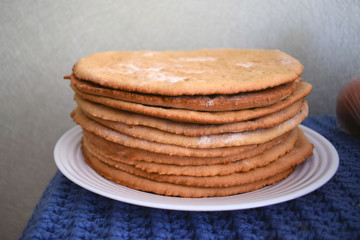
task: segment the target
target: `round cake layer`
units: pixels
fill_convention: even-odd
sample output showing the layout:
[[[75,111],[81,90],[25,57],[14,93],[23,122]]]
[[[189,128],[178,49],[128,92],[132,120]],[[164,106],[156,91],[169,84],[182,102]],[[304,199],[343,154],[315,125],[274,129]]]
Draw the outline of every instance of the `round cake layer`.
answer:
[[[278,50],[224,49],[213,49],[211,50],[177,51],[168,51],[158,52],[152,51],[106,52],[93,54],[78,61],[73,68],[73,73],[77,78],[93,82],[109,88],[153,94],[169,95],[173,96],[182,95],[235,94],[241,92],[255,91],[277,86],[293,81],[301,75],[303,67],[296,59]]]
[[[74,88],[73,89],[78,96],[88,101],[102,104],[106,106],[130,112],[161,118],[167,119],[180,122],[185,122],[207,124],[221,124],[238,122],[257,118],[279,111],[304,98],[311,92],[312,86],[305,82],[297,82],[295,90],[288,97],[269,106],[249,109],[229,111],[215,112],[196,111],[190,110],[158,107],[154,106],[149,106],[120,100],[86,93]]]
[[[295,90],[295,81],[278,86],[257,91],[226,95],[196,95],[190,96],[186,95],[178,96],[169,96],[150,94],[144,94],[111,89],[88,81],[79,80],[75,76],[71,75],[71,85],[79,90],[90,94],[102,96],[151,106],[158,106],[201,111],[223,111],[238,110],[271,105],[288,96]]]
[[[307,104],[304,104],[301,110],[293,117],[276,126],[269,128],[259,129],[252,131],[237,132],[217,134],[197,136],[194,137],[175,134],[152,128],[139,126],[131,126],[116,122],[106,122],[98,119],[98,121],[94,121],[89,118],[78,108],[74,110],[73,115],[74,121],[84,128],[90,128],[91,123],[99,125],[95,131],[100,131],[104,128],[107,127],[113,130],[112,134],[108,136],[118,139],[122,138],[124,140],[130,137],[145,141],[167,145],[171,145],[189,148],[209,149],[218,148],[242,146],[246,145],[263,143],[271,140],[297,127],[308,115],[308,109]]]
[[[237,172],[245,172],[259,167],[263,167],[274,161],[281,156],[292,150],[298,138],[298,130],[294,128],[283,141],[279,141],[271,147],[267,149],[260,149],[260,152],[254,156],[248,156],[241,159],[239,158],[235,161],[227,163],[214,164],[200,165],[202,166],[194,165],[186,165],[184,166],[172,164],[156,163],[157,159],[153,159],[153,162],[142,161],[134,160],[130,158],[122,157],[113,157],[111,153],[106,149],[102,149],[88,142],[90,142],[84,134],[83,144],[84,148],[92,154],[104,162],[116,168],[126,167],[128,165],[149,173],[156,173],[162,175],[169,175],[200,176],[205,176],[228,175]],[[195,159],[199,162],[207,162],[208,159]],[[268,144],[263,144],[258,147],[262,148]],[[256,151],[250,151],[256,153]]]
[[[145,163],[154,163],[164,165],[172,165],[192,168],[196,166],[203,166],[221,164],[226,164],[253,157],[258,155],[278,144],[284,142],[289,137],[293,140],[294,136],[290,136],[290,132],[284,134],[268,142],[260,144],[240,148],[238,151],[231,155],[211,157],[205,157],[183,156],[173,155],[156,152],[150,150],[145,150],[137,148],[128,147],[105,139],[84,129],[83,130],[83,144],[104,156],[113,160],[123,162],[130,162],[140,166],[140,165],[144,166]],[[297,131],[291,130],[292,135]]]
[[[299,137],[294,149],[266,166],[245,172],[241,173],[235,173],[223,176],[199,177],[194,177],[165,175],[151,174],[137,171],[136,169],[126,169],[130,172],[117,168],[105,163],[90,153],[83,147],[82,150],[85,158],[91,167],[106,178],[113,181],[129,187],[144,191],[154,192],[154,193],[174,196],[189,197],[225,196],[245,192],[252,191],[267,185],[272,184],[284,178],[291,173],[292,169],[312,154],[313,146],[307,139],[303,133],[299,130]],[[277,178],[280,174],[282,176]]]
[[[133,113],[111,108],[104,105],[91,102],[81,98],[77,94],[73,97],[83,113],[88,117],[95,121],[104,122],[104,125],[120,123],[125,124],[132,127],[143,126],[152,128],[175,134],[189,136],[197,136],[233,132],[239,132],[251,130],[255,130],[261,128],[269,128],[278,125],[286,120],[290,119],[298,113],[303,105],[308,103],[306,100],[301,100],[277,112],[256,119],[226,124],[198,124],[177,122],[159,118]]]

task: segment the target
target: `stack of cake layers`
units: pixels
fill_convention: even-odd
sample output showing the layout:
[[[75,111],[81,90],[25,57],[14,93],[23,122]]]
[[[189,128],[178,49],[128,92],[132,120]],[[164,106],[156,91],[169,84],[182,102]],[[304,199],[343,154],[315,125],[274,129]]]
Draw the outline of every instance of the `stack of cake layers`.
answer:
[[[71,76],[71,86],[75,93],[74,98],[78,106],[71,115],[75,122],[83,128],[82,151],[86,162],[103,177],[130,188],[163,195],[186,197],[198,197],[225,196],[252,191],[277,182],[287,177],[295,167],[312,154],[313,147],[298,126],[308,116],[308,106],[305,97],[311,92],[311,85],[301,80],[302,66],[297,60],[279,50],[253,50],[215,49],[209,50],[156,52],[152,51],[122,52],[107,52],[94,54],[82,59],[75,64]]]

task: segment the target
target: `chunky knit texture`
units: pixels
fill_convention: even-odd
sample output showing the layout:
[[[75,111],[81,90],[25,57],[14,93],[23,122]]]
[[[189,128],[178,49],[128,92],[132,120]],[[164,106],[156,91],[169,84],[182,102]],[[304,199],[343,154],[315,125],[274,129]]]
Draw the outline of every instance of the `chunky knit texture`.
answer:
[[[137,206],[109,199],[88,191],[71,182],[58,171],[44,193],[20,239],[360,239],[360,140],[340,132],[337,128],[335,118],[331,116],[323,117],[309,117],[302,123],[326,137],[336,148],[340,157],[340,165],[336,174],[329,182],[319,189],[303,197],[283,203],[255,209],[219,212],[194,212],[163,210]]]

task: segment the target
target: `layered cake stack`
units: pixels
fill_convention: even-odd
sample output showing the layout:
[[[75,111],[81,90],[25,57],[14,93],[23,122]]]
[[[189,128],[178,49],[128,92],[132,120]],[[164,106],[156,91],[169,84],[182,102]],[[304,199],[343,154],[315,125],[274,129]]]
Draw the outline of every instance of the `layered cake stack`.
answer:
[[[216,49],[210,50],[157,52],[151,51],[97,53],[84,58],[75,64],[71,76],[71,86],[75,93],[74,98],[78,105],[71,115],[74,121],[83,128],[82,150],[85,160],[94,170],[107,179],[130,188],[163,195],[186,197],[226,196],[255,190],[277,182],[287,177],[296,166],[312,154],[313,147],[298,126],[308,116],[308,106],[304,98],[311,92],[311,85],[302,81],[300,77],[303,67],[297,60],[279,50],[251,50]]]

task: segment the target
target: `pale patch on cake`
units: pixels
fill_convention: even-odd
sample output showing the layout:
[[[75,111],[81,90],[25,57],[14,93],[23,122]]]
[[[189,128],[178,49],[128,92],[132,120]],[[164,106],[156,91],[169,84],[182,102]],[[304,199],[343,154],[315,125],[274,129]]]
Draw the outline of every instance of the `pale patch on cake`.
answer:
[[[160,54],[156,52],[146,52],[141,56],[147,57],[151,57],[155,55],[156,55]]]
[[[197,142],[197,145],[202,146],[210,146],[219,143],[220,141],[224,143],[226,147],[229,144],[245,141],[244,140],[251,135],[253,134],[251,133],[244,133],[238,132],[236,133],[227,133],[216,135],[218,134],[210,135],[205,135],[201,136]]]
[[[292,69],[295,69],[296,67],[296,61],[293,60],[285,57],[283,56],[278,56],[276,60],[272,61],[269,62],[270,65],[283,65],[288,67]]]
[[[250,136],[248,135],[253,135],[249,132],[245,133],[247,134],[241,133],[228,133],[226,138],[224,139],[224,143],[226,144],[242,141],[246,138]]]
[[[159,72],[163,70],[165,68],[161,67],[150,67],[152,68],[147,68],[143,69],[144,71],[149,72]]]
[[[127,68],[126,70],[119,68],[108,67],[106,68],[93,68],[93,71],[97,73],[103,74],[107,74],[111,73],[116,74],[132,74],[136,71],[129,69],[131,68]]]
[[[210,107],[214,105],[214,101],[212,100],[208,100],[210,101],[207,101],[205,105],[207,106],[205,107]]]
[[[123,72],[115,69],[109,68],[97,68],[95,69],[97,72],[110,73],[121,73]]]
[[[294,61],[287,59],[285,59],[281,61],[281,64],[285,65],[292,69],[295,69],[295,65],[296,66]]]
[[[147,75],[147,79],[151,81],[162,81],[166,82],[175,83],[181,81],[183,81],[188,78],[187,77],[183,77],[173,76],[163,72],[155,71],[151,72],[150,70]]]
[[[242,63],[237,63],[234,65],[241,67],[249,68],[255,65],[253,64],[255,63],[249,62],[244,62]]]
[[[199,62],[216,61],[217,59],[218,58],[210,57],[196,57],[192,58],[182,58],[172,59],[173,61],[178,62]]]
[[[211,138],[211,135],[204,135],[202,136],[201,136],[197,142],[197,145],[211,145],[213,141],[213,138]]]
[[[206,72],[208,71],[202,70],[182,70],[181,72],[185,73],[194,74],[201,74]]]
[[[171,74],[164,71],[165,67],[160,65],[154,67],[142,68],[132,63],[117,63],[108,68],[98,69],[104,72],[117,73],[121,74],[130,75],[136,75],[145,80],[143,83],[149,82],[154,82],[161,81],[165,82],[174,83],[181,81],[183,81],[188,78],[186,77],[175,76]]]
[[[120,68],[118,71],[119,72],[121,71],[122,74],[134,74],[139,71],[141,70],[141,69],[133,64],[129,63],[121,63],[117,64],[116,69],[118,65]]]

